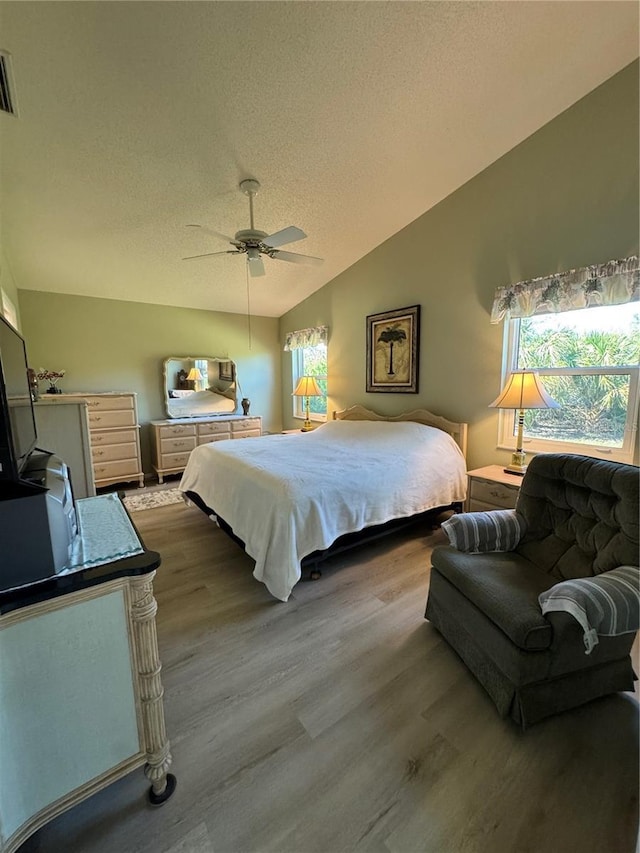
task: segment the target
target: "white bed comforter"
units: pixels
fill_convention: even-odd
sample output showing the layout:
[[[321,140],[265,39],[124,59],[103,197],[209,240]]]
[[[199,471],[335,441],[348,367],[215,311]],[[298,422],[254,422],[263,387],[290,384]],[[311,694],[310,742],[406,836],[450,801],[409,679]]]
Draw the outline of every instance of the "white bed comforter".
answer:
[[[301,575],[300,560],[313,551],[329,547],[339,536],[465,499],[466,488],[465,459],[452,438],[442,430],[410,422],[331,421],[308,434],[272,435],[248,440],[216,442],[198,446],[191,453],[179,489],[194,492],[223,519],[245,543],[247,553],[256,561],[254,574],[276,598],[286,601]]]

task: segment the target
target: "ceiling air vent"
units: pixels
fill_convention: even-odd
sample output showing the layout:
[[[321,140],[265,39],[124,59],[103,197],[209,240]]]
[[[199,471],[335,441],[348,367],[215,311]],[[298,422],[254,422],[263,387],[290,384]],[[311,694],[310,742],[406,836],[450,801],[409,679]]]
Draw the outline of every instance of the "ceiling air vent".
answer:
[[[4,51],[0,51],[0,110],[15,116],[17,116],[17,110],[15,97],[13,91],[13,80],[10,54]]]

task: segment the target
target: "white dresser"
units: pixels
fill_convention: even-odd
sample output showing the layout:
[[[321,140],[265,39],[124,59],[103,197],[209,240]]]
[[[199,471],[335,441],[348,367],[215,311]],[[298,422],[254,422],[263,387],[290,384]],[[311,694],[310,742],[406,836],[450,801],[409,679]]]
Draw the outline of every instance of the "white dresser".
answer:
[[[97,392],[99,393],[66,394],[61,396],[69,398],[81,398],[87,402],[89,424],[91,451],[95,484],[98,488],[116,483],[138,481],[141,488],[144,484],[144,476],[142,468],[136,394],[132,392]]]
[[[205,418],[183,418],[151,421],[154,468],[158,475],[159,483],[163,483],[164,475],[181,473],[186,466],[189,455],[196,446],[214,441],[256,437],[262,435],[262,426],[261,417],[237,415],[224,415]]]

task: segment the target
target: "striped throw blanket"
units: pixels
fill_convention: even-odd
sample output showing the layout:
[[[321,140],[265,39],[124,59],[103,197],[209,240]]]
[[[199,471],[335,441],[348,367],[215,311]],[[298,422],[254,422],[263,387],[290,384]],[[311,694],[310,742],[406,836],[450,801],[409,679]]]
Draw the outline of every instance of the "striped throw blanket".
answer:
[[[526,529],[525,519],[513,509],[455,514],[441,524],[441,528],[447,536],[451,545],[459,551],[470,553],[477,553],[503,551],[510,551],[515,549]]]
[[[564,581],[555,585],[538,597],[543,614],[553,611],[565,611],[576,619],[584,631],[585,654],[590,654],[598,641],[598,636],[615,636],[636,631],[640,628],[640,568],[632,566],[622,566],[597,576]]]

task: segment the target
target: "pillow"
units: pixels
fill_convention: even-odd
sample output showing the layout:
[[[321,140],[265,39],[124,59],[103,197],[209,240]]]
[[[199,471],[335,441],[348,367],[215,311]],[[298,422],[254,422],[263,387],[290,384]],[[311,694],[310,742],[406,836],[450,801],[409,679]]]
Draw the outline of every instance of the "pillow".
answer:
[[[448,538],[451,545],[458,550],[469,553],[478,553],[496,551],[510,551],[516,548],[526,528],[525,519],[513,509],[456,514],[447,519],[441,526]]]
[[[539,595],[539,600],[543,615],[552,611],[565,611],[576,619],[584,631],[585,654],[590,654],[599,641],[598,636],[614,636],[637,631],[640,627],[640,568],[631,566],[622,566],[593,577],[562,581]]]

